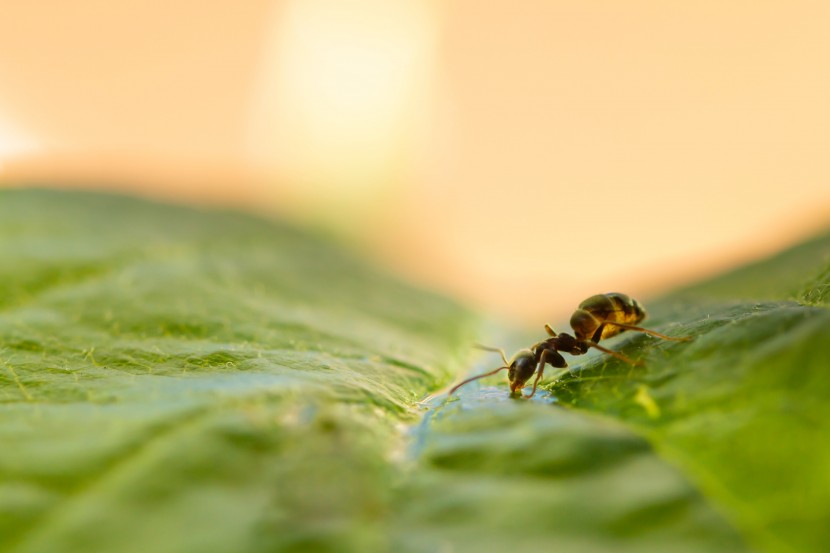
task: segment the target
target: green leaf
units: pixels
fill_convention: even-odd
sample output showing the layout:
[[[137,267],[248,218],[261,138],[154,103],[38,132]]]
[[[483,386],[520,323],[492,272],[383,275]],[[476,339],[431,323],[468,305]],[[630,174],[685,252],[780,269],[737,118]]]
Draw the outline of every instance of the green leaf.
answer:
[[[823,551],[830,539],[826,522],[830,517],[830,409],[826,400],[830,393],[830,314],[826,308],[830,269],[830,236],[824,236],[774,257],[648,303],[653,316],[647,326],[675,336],[695,336],[692,342],[672,342],[628,332],[607,344],[647,363],[634,368],[606,355],[592,354],[571,360],[572,367],[547,384],[552,396],[507,403],[504,385],[479,393],[471,383],[459,401],[439,408],[427,421],[421,442],[422,474],[432,475],[434,495],[445,494],[443,501],[433,499],[424,511],[446,505],[447,518],[436,517],[431,526],[418,528],[416,536],[452,536],[450,543],[471,545],[461,550],[562,551]]]
[[[715,299],[731,301],[740,299],[771,300],[801,300],[807,303],[827,301],[827,285],[830,268],[830,233],[826,233],[765,259],[748,264],[711,279],[698,283],[677,291],[670,297],[675,300],[698,301]],[[818,298],[810,299],[805,297],[807,293],[818,294]]]
[[[692,551],[745,551],[741,537],[681,472],[661,458],[645,438],[609,418],[567,410],[541,402],[508,401],[503,388],[498,397],[489,393],[479,401],[463,398],[460,403],[440,410],[423,441],[419,471],[412,479],[404,511],[403,538],[398,546],[405,551],[435,551],[450,547],[462,551],[621,551],[625,552]]]
[[[377,520],[387,507],[392,467],[386,459],[400,441],[397,426],[416,417],[415,401],[448,381],[468,351],[476,318],[445,299],[401,284],[324,240],[276,223],[234,213],[188,209],[104,195],[31,191],[0,191],[0,445],[0,550],[7,552],[42,551],[270,551],[315,543],[358,550],[375,542]]]
[[[830,403],[830,312],[827,307],[830,278],[830,236],[824,236],[767,260],[669,296],[654,304],[657,320],[681,323],[664,327],[674,334],[696,336],[691,343],[671,343],[640,335],[624,340],[623,352],[647,359],[647,367],[633,369],[599,356],[554,383],[550,389],[564,403],[577,409],[604,413],[646,437],[662,457],[678,467],[759,551],[823,551],[830,542],[830,471]],[[735,298],[759,298],[755,301],[725,300],[730,294]]]
[[[668,342],[628,332],[606,344],[647,363],[635,369],[599,353],[569,359],[571,370],[550,374],[534,401],[509,400],[506,386],[467,385],[452,402],[442,395],[420,402],[465,373],[490,367],[492,356],[472,367],[470,344],[478,339],[479,318],[450,301],[403,284],[369,266],[332,241],[281,224],[231,212],[185,208],[98,194],[0,190],[0,551],[11,552],[506,551],[822,551],[830,539],[830,481],[829,332],[830,236],[818,238],[782,255],[648,303],[651,328],[674,335],[694,335],[692,342]]]

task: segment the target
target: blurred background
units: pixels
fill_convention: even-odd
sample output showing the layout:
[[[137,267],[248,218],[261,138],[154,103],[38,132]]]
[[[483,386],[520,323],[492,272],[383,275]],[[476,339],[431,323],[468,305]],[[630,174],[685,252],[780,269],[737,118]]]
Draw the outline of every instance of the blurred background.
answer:
[[[672,3],[632,0],[624,3],[544,1],[309,0],[196,2],[191,0],[51,1],[6,4],[0,22],[0,185],[41,185],[106,189],[180,201],[238,206],[283,216],[338,233],[399,274],[514,321],[534,325],[564,317],[587,295],[615,289],[643,298],[773,251],[830,226],[830,2],[805,0]]]

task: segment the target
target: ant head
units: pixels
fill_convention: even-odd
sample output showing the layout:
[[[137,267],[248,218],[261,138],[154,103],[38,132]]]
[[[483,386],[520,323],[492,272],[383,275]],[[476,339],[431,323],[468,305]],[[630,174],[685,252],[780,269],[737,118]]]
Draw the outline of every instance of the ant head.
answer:
[[[520,393],[526,382],[532,377],[536,370],[537,362],[536,356],[533,351],[526,349],[522,349],[514,356],[509,365],[508,376],[511,394]]]

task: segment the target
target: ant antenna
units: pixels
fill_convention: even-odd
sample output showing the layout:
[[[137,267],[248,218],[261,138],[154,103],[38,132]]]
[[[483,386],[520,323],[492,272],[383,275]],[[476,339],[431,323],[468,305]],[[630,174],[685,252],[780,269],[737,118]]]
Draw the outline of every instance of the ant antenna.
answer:
[[[506,355],[503,349],[483,345],[476,343],[473,347],[487,351],[499,353],[505,365],[509,366],[510,362],[507,360]]]
[[[509,369],[509,366],[504,366],[496,369],[492,371],[469,378],[463,381],[455,386],[448,392],[448,396],[452,395],[458,388],[472,381],[489,376],[493,375],[502,370]]]

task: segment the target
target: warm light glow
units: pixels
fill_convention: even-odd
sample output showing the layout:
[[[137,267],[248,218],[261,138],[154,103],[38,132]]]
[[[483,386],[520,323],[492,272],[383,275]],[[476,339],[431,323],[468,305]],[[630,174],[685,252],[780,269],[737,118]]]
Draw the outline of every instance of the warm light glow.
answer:
[[[429,3],[416,0],[391,1],[387,0],[294,0],[278,16],[254,119],[252,144],[260,163],[268,164],[284,180],[307,186],[299,192],[301,196],[313,196],[316,202],[330,196],[333,204],[345,201],[353,204],[390,179],[418,122],[419,104],[425,103],[431,84],[436,27],[435,16]]]
[[[31,154],[41,149],[41,144],[33,138],[27,135],[11,123],[0,114],[0,173],[4,171],[6,164],[10,161],[18,157]]]
[[[97,186],[180,200],[243,205],[344,231],[396,271],[468,302],[535,325],[568,315],[575,302],[598,291],[621,290],[646,301],[649,295],[773,252],[830,224],[830,62],[829,3],[806,0],[747,2],[562,1],[298,0],[231,2],[77,0],[51,3],[48,12],[33,2],[6,2],[0,24],[0,185],[31,182],[61,186]]]

